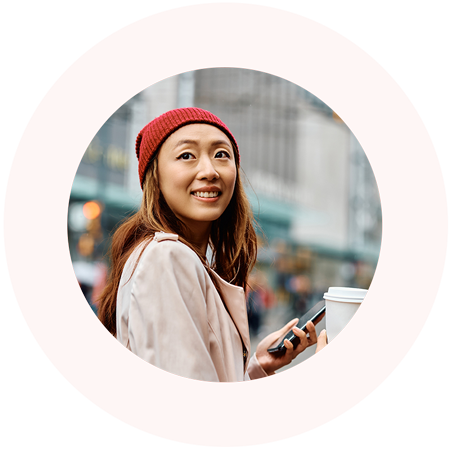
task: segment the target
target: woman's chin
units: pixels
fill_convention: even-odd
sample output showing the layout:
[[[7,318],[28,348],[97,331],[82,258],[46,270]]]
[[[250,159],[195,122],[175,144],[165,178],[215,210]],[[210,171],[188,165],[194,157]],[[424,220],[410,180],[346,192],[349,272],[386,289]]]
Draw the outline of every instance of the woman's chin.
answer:
[[[198,229],[202,229],[206,226],[219,219],[223,212],[223,211],[216,213],[212,212],[206,213],[201,213],[197,214],[187,217],[179,217],[183,223],[187,226],[192,230]]]

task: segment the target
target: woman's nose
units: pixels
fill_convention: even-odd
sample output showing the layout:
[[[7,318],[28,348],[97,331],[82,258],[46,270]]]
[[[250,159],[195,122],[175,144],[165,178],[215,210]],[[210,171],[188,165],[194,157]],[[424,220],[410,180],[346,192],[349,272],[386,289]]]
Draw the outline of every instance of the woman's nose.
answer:
[[[215,179],[219,178],[219,174],[214,166],[213,161],[208,157],[202,157],[199,162],[198,171],[198,175],[196,176],[200,179]]]

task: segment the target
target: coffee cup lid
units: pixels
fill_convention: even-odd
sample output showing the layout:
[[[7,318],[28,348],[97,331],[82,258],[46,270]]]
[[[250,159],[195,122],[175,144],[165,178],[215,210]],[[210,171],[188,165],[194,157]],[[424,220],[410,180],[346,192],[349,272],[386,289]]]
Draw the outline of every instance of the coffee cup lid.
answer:
[[[327,300],[336,301],[356,303],[361,303],[367,293],[366,289],[355,288],[343,287],[329,287],[327,292],[324,294],[323,298]]]

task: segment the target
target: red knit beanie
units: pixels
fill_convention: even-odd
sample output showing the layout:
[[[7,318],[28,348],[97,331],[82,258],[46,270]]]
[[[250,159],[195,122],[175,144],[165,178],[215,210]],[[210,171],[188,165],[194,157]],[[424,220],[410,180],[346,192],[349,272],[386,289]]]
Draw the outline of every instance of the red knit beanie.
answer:
[[[173,132],[182,127],[189,124],[198,123],[210,124],[218,128],[226,134],[236,149],[238,158],[238,166],[240,162],[240,157],[237,143],[233,135],[224,123],[216,116],[210,112],[199,108],[190,107],[192,108],[182,108],[169,111],[156,118],[144,127],[138,135],[136,141],[136,153],[139,163],[138,167],[141,187],[143,187],[145,173],[152,158],[159,150],[164,142]]]

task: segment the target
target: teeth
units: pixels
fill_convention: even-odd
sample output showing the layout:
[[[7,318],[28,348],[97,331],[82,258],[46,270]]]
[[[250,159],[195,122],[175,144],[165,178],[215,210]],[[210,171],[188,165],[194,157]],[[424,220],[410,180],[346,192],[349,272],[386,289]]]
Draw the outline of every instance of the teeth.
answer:
[[[208,198],[213,198],[218,196],[219,194],[219,192],[194,192],[193,195],[197,197]]]

